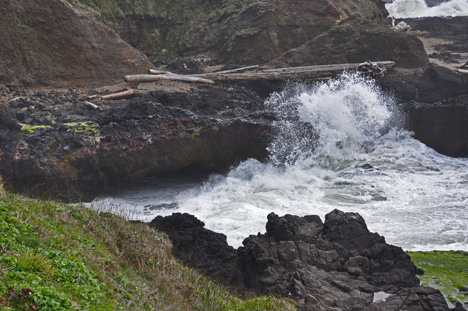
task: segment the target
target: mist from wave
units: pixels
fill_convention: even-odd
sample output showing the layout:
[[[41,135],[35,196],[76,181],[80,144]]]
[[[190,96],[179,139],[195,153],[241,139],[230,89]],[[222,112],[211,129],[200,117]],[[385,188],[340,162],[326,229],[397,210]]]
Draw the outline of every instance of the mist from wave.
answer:
[[[433,6],[428,6],[424,0],[396,0],[385,5],[391,17],[398,18],[409,18],[432,17],[445,17],[468,16],[468,0],[449,0]]]
[[[275,133],[269,148],[271,160],[264,164],[252,159],[245,161],[225,175],[197,176],[157,178],[128,190],[117,193],[94,203],[125,207],[135,212],[135,218],[149,221],[157,215],[169,215],[175,212],[187,212],[201,219],[209,229],[226,234],[229,243],[237,248],[248,235],[264,231],[268,213],[304,215],[314,214],[323,217],[334,209],[361,213],[370,230],[385,236],[388,242],[410,250],[453,249],[468,250],[468,159],[456,159],[441,155],[412,138],[411,134],[403,129],[404,115],[398,111],[394,98],[381,90],[375,82],[354,74],[344,74],[341,78],[314,84],[294,84],[287,86],[283,92],[272,94],[265,105],[277,114],[278,120],[273,125]]]

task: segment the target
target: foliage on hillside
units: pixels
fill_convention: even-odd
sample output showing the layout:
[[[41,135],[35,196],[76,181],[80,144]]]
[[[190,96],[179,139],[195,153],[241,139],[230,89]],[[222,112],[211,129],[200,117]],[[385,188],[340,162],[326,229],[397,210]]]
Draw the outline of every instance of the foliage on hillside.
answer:
[[[165,235],[155,231],[143,223],[131,223],[120,217],[106,213],[98,214],[84,207],[31,199],[6,192],[0,187],[0,310],[191,310],[295,310],[288,301],[272,297],[264,297],[242,300],[203,276],[180,264],[171,256],[171,244]]]
[[[468,291],[460,291],[461,288],[468,288],[468,252],[456,251],[430,251],[426,252],[408,252],[417,267],[421,268],[425,271],[424,275],[419,276],[423,285],[438,288],[450,302],[454,304],[457,302],[468,303]]]

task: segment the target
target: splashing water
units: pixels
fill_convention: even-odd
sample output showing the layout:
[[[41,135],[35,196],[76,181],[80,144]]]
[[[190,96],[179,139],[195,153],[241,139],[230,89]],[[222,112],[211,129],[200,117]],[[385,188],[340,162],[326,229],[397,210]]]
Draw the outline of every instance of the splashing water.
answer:
[[[283,162],[290,164],[299,159],[313,160],[315,165],[325,168],[331,168],[338,167],[357,155],[370,151],[383,132],[389,130],[389,122],[395,122],[395,104],[393,98],[380,92],[374,82],[356,74],[343,74],[339,79],[315,85],[311,91],[304,90],[304,85],[289,86],[288,94],[275,94],[266,102],[267,106],[274,110],[281,119],[274,124],[277,134],[269,149],[272,161],[277,164]]]
[[[427,6],[424,0],[396,0],[391,3],[386,4],[386,7],[390,15],[395,18],[408,18],[431,17],[445,17],[468,16],[468,0],[450,0],[432,7]]]
[[[402,117],[398,112],[393,98],[383,93],[373,82],[356,75],[345,74],[339,79],[312,85],[290,85],[284,92],[272,95],[265,105],[277,113],[278,119],[273,126],[277,133],[270,146],[271,161],[265,164],[252,159],[244,162],[224,176],[214,175],[194,181],[193,175],[182,177],[176,180],[172,177],[155,179],[143,186],[116,194],[92,203],[96,205],[111,201],[113,205],[127,205],[139,212],[139,219],[150,220],[157,215],[169,215],[174,212],[188,212],[200,218],[209,229],[226,234],[231,245],[238,246],[249,235],[264,231],[267,213],[306,215],[315,214],[323,217],[335,208],[360,213],[364,218],[370,230],[385,236],[388,242],[410,250],[453,249],[468,250],[468,160],[445,157],[413,139],[410,133],[399,128]]]

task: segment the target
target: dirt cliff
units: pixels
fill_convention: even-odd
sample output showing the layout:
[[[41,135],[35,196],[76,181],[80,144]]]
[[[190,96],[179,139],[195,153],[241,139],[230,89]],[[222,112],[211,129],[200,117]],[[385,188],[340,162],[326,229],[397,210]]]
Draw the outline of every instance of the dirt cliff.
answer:
[[[132,73],[149,68],[151,64],[145,55],[124,41],[110,28],[101,22],[83,7],[75,7],[65,0],[2,0],[0,7],[0,43],[0,84],[16,83],[26,86],[83,86],[108,84],[121,81],[124,74]]]

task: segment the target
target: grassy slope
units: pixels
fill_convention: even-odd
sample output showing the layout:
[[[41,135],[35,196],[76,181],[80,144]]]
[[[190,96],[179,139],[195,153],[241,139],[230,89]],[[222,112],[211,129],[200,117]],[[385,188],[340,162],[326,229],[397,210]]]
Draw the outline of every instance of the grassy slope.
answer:
[[[82,207],[31,199],[5,192],[0,185],[0,310],[223,310],[295,310],[288,301],[271,297],[263,297],[245,300],[239,298],[205,277],[182,265],[171,256],[171,243],[165,235],[155,231],[142,223],[131,223],[120,217],[105,213],[98,214]]]
[[[454,251],[429,251],[427,252],[408,252],[416,266],[424,270],[425,274],[419,277],[423,285],[429,286],[440,289],[447,299],[454,304],[457,302],[468,303],[468,291],[464,291],[460,292],[459,289],[463,287],[468,287],[468,252]]]
[[[249,300],[242,300],[205,277],[182,265],[171,256],[171,243],[165,235],[155,231],[140,223],[131,223],[120,217],[106,213],[97,214],[83,207],[66,205],[52,202],[35,200],[5,192],[0,185],[0,310],[235,310],[295,310],[288,301],[271,297],[262,297]],[[440,289],[451,302],[468,302],[467,292],[459,292],[460,287],[468,287],[468,252],[408,252],[416,265],[425,270],[425,275],[420,277],[423,284]]]

